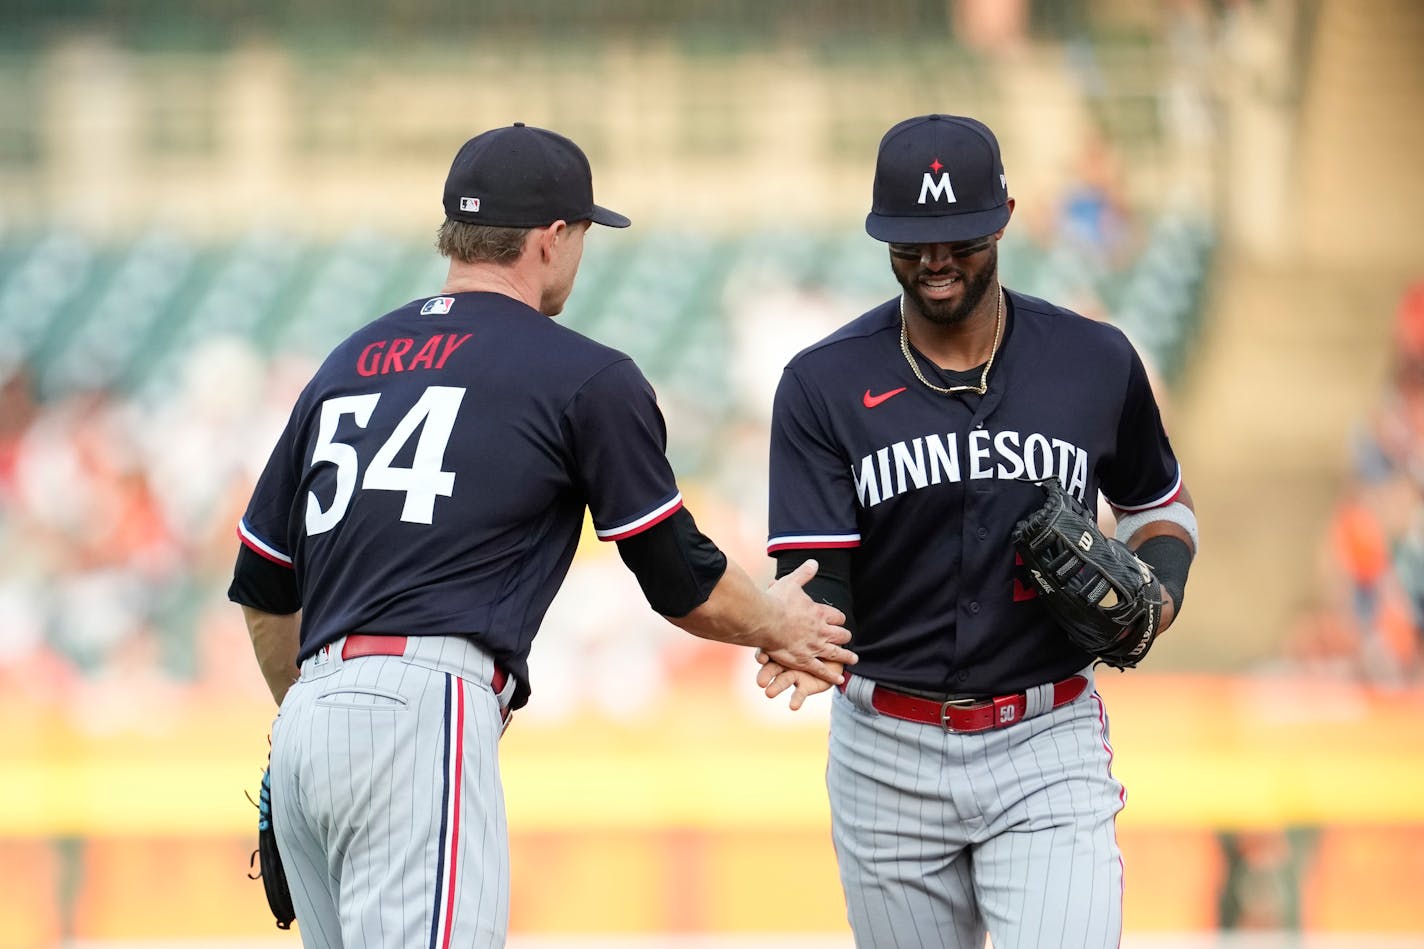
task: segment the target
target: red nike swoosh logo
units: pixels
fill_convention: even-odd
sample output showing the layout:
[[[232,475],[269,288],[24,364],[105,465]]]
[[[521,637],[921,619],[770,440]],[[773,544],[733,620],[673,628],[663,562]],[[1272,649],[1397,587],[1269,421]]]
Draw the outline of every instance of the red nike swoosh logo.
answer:
[[[863,403],[866,408],[873,408],[906,390],[906,387],[901,387],[878,395],[872,395],[869,389],[866,390],[863,396]]]

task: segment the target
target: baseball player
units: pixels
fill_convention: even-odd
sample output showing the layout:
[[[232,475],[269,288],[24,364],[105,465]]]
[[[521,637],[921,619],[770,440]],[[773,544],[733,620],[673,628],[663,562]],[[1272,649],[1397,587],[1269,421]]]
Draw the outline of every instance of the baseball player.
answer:
[[[570,566],[587,508],[600,539],[616,542],[653,608],[689,633],[719,641],[753,646],[829,685],[854,658],[839,611],[811,601],[801,590],[814,563],[763,590],[696,528],[664,455],[665,427],[651,388],[630,358],[551,321],[570,295],[590,223],[626,228],[628,218],[594,204],[589,163],[577,144],[558,134],[519,123],[475,136],[458,151],[446,180],[438,248],[451,261],[444,289],[372,321],[336,346],[301,393],[239,524],[240,547],[230,597],[242,605],[259,663],[280,709],[271,734],[271,818],[305,947],[493,947],[505,945],[509,896],[507,831],[496,751],[507,717],[531,695],[528,653],[543,616]]]
[[[1053,477],[1079,502],[1104,494],[1119,515],[1116,540],[1157,597],[1118,664],[1131,665],[1176,614],[1196,545],[1196,518],[1139,357],[1119,329],[1000,287],[996,248],[1013,211],[996,138],[974,118],[930,114],[895,124],[880,142],[867,232],[885,243],[901,292],[798,354],[786,368],[774,401],[771,442],[769,550],[784,575],[814,557],[821,567],[807,591],[844,611],[860,661],[832,701],[827,779],[835,847],[857,946],[982,949],[988,932],[996,949],[1118,946],[1123,877],[1114,824],[1126,794],[1112,774],[1106,711],[1092,681],[1095,655],[1070,641],[1015,553],[1015,526],[1038,508]],[[823,688],[771,658],[757,674],[768,694]]]

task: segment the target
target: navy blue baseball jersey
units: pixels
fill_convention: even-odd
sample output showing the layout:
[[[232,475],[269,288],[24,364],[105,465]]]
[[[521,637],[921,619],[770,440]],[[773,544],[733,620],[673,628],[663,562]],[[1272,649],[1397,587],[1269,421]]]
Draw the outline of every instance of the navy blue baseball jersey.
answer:
[[[1141,510],[1172,502],[1181,488],[1181,475],[1140,358],[1120,330],[1031,297],[1008,291],[1003,344],[993,363],[986,395],[936,393],[916,379],[900,348],[899,299],[881,304],[796,356],[786,367],[775,398],[771,437],[769,553],[826,548],[850,548],[852,600],[858,624],[852,647],[860,657],[855,674],[890,685],[943,693],[995,695],[1060,679],[1086,666],[1092,657],[1072,646],[1027,585],[1010,538],[1012,529],[1043,500],[1033,480],[1056,475],[1072,493],[1094,505],[1099,490],[1120,509]]]
[[[665,454],[666,427],[649,384],[629,357],[563,326],[522,303],[497,293],[469,292],[415,301],[364,326],[335,348],[302,392],[256,488],[238,531],[244,544],[268,559],[294,567],[302,611],[300,661],[335,639],[356,632],[402,635],[463,634],[472,637],[518,680],[516,707],[529,695],[527,660],[532,639],[572,560],[587,507],[601,540],[625,540],[678,511],[683,502]]]

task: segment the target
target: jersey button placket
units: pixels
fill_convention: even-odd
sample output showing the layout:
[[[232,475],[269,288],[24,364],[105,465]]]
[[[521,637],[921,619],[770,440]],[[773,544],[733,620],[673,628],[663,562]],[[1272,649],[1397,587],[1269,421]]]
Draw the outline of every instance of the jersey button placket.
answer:
[[[981,571],[984,563],[989,556],[984,543],[990,533],[985,521],[992,486],[987,480],[977,480],[969,483],[963,495],[963,526],[961,546],[963,553],[962,570]],[[982,632],[977,619],[983,606],[979,600],[964,598],[960,602],[958,645],[971,649]],[[961,686],[968,675],[961,672],[955,679]],[[983,422],[976,419],[973,429],[983,429]]]

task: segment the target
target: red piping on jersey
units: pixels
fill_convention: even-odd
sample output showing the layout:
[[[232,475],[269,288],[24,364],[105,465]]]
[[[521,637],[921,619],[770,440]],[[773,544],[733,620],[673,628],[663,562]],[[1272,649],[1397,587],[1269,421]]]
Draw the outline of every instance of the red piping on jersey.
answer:
[[[616,541],[629,538],[647,530],[671,516],[683,507],[683,502],[679,500],[672,507],[648,521],[633,528],[614,534],[598,536],[600,541]]]
[[[1126,506],[1113,503],[1109,498],[1109,502],[1115,510],[1136,513],[1166,506],[1176,502],[1184,487],[1184,482],[1180,464],[1171,494],[1164,499],[1143,505],[1130,505]]]
[[[1181,494],[1183,486],[1179,483],[1177,489],[1166,499],[1160,502],[1150,505],[1139,507],[1121,507],[1117,505],[1112,505],[1116,510],[1131,513],[1139,513],[1165,507],[1177,501]]]
[[[1101,743],[1108,753],[1108,776],[1112,780],[1111,767],[1114,756],[1114,752],[1107,736],[1107,727],[1105,707],[1099,694],[1095,689],[1091,696],[1098,709],[1098,718],[1100,726]],[[1125,893],[1125,865],[1120,846],[1117,841],[1116,832],[1116,814],[1114,814],[1112,828],[1115,845],[1118,849],[1118,860],[1120,872],[1120,901]],[[1126,797],[1126,786],[1119,782],[1120,788],[1119,798],[1120,802],[1119,812],[1125,807]],[[1121,929],[1118,938],[1118,946],[1121,947]]]
[[[1090,697],[1096,703],[1098,710],[1098,716],[1100,727],[1100,742],[1108,754],[1108,772],[1111,779],[1111,767],[1114,756],[1114,751],[1107,737],[1107,728],[1105,708],[1100,696],[1095,690]],[[1126,787],[1118,781],[1120,788],[1119,798],[1121,805],[1125,807],[1126,799]]]
[[[240,541],[246,547],[265,559],[285,567],[292,569],[294,566],[290,559],[284,560],[263,549],[243,534],[240,524],[236,531]]]
[[[447,863],[444,936],[441,941],[441,949],[449,949],[452,941],[452,924],[457,895],[457,875],[460,840],[460,820],[462,805],[462,785],[464,706],[464,680],[458,676],[451,676],[451,682],[456,694],[454,720],[452,724],[454,765],[453,776],[448,778],[453,784],[451,796],[452,810],[451,831],[448,844],[449,856]]]
[[[768,545],[767,550],[769,554],[784,550],[830,548],[852,548],[860,546],[861,542],[857,540],[839,541],[829,541],[820,540],[804,542],[783,542],[772,545]]]

